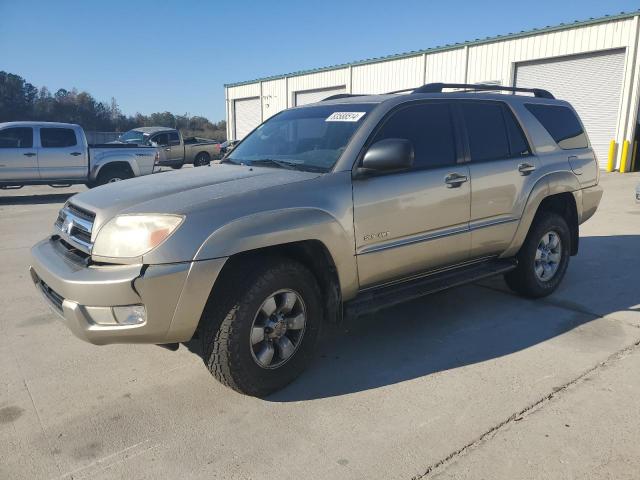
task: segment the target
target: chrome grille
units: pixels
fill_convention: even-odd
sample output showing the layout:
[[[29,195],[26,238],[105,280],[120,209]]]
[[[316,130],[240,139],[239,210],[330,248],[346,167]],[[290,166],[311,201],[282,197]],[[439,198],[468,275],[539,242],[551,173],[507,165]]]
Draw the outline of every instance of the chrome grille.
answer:
[[[71,204],[66,204],[60,211],[57,219],[55,223],[55,234],[59,236],[72,246],[90,255],[92,246],[91,239],[91,234],[95,215],[92,213]]]

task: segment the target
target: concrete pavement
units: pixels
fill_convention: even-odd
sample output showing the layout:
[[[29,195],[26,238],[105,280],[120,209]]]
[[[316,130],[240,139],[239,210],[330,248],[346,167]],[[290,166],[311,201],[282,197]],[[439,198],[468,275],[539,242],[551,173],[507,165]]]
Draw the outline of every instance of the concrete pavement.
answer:
[[[197,356],[184,347],[173,353],[154,346],[123,345],[98,347],[77,341],[46,307],[31,284],[27,270],[29,247],[49,232],[57,210],[66,199],[66,192],[38,186],[0,195],[0,478],[352,478],[387,479],[434,478],[624,478],[639,469],[640,417],[637,407],[640,325],[640,206],[633,204],[633,189],[640,175],[603,175],[604,197],[597,215],[582,227],[581,253],[572,259],[566,279],[554,296],[534,302],[510,294],[499,278],[451,290],[378,313],[337,328],[327,329],[316,361],[297,382],[266,400],[244,397],[216,383]]]

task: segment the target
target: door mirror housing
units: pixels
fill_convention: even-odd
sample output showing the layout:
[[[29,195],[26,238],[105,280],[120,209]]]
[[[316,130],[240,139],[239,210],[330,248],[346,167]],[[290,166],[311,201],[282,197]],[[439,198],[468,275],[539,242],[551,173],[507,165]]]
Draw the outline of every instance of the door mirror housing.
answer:
[[[370,146],[364,155],[361,166],[358,170],[359,174],[363,175],[383,172],[405,170],[411,167],[414,161],[414,151],[412,143],[409,140],[396,138],[389,138],[377,142]]]

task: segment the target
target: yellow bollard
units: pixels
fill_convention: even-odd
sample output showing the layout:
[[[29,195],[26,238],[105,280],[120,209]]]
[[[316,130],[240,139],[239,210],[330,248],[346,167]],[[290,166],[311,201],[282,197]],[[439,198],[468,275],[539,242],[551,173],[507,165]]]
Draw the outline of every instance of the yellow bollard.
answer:
[[[613,172],[615,168],[615,156],[616,144],[615,140],[611,140],[609,148],[608,157],[607,172]]]
[[[625,173],[629,170],[627,169],[628,165],[628,158],[629,142],[630,141],[626,140],[623,143],[623,147],[621,157],[620,169],[620,173]]]
[[[630,171],[635,171],[636,165],[637,153],[638,147],[638,143],[637,139],[634,143],[632,158],[631,166]]]

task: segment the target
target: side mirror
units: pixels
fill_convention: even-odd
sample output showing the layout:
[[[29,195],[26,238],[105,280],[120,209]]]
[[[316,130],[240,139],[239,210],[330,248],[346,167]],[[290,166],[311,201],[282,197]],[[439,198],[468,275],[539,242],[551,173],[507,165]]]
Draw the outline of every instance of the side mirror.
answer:
[[[412,143],[409,140],[396,138],[389,138],[377,142],[369,147],[363,158],[361,167],[358,169],[360,174],[390,171],[395,171],[408,169],[413,165],[414,159],[414,151]]]

